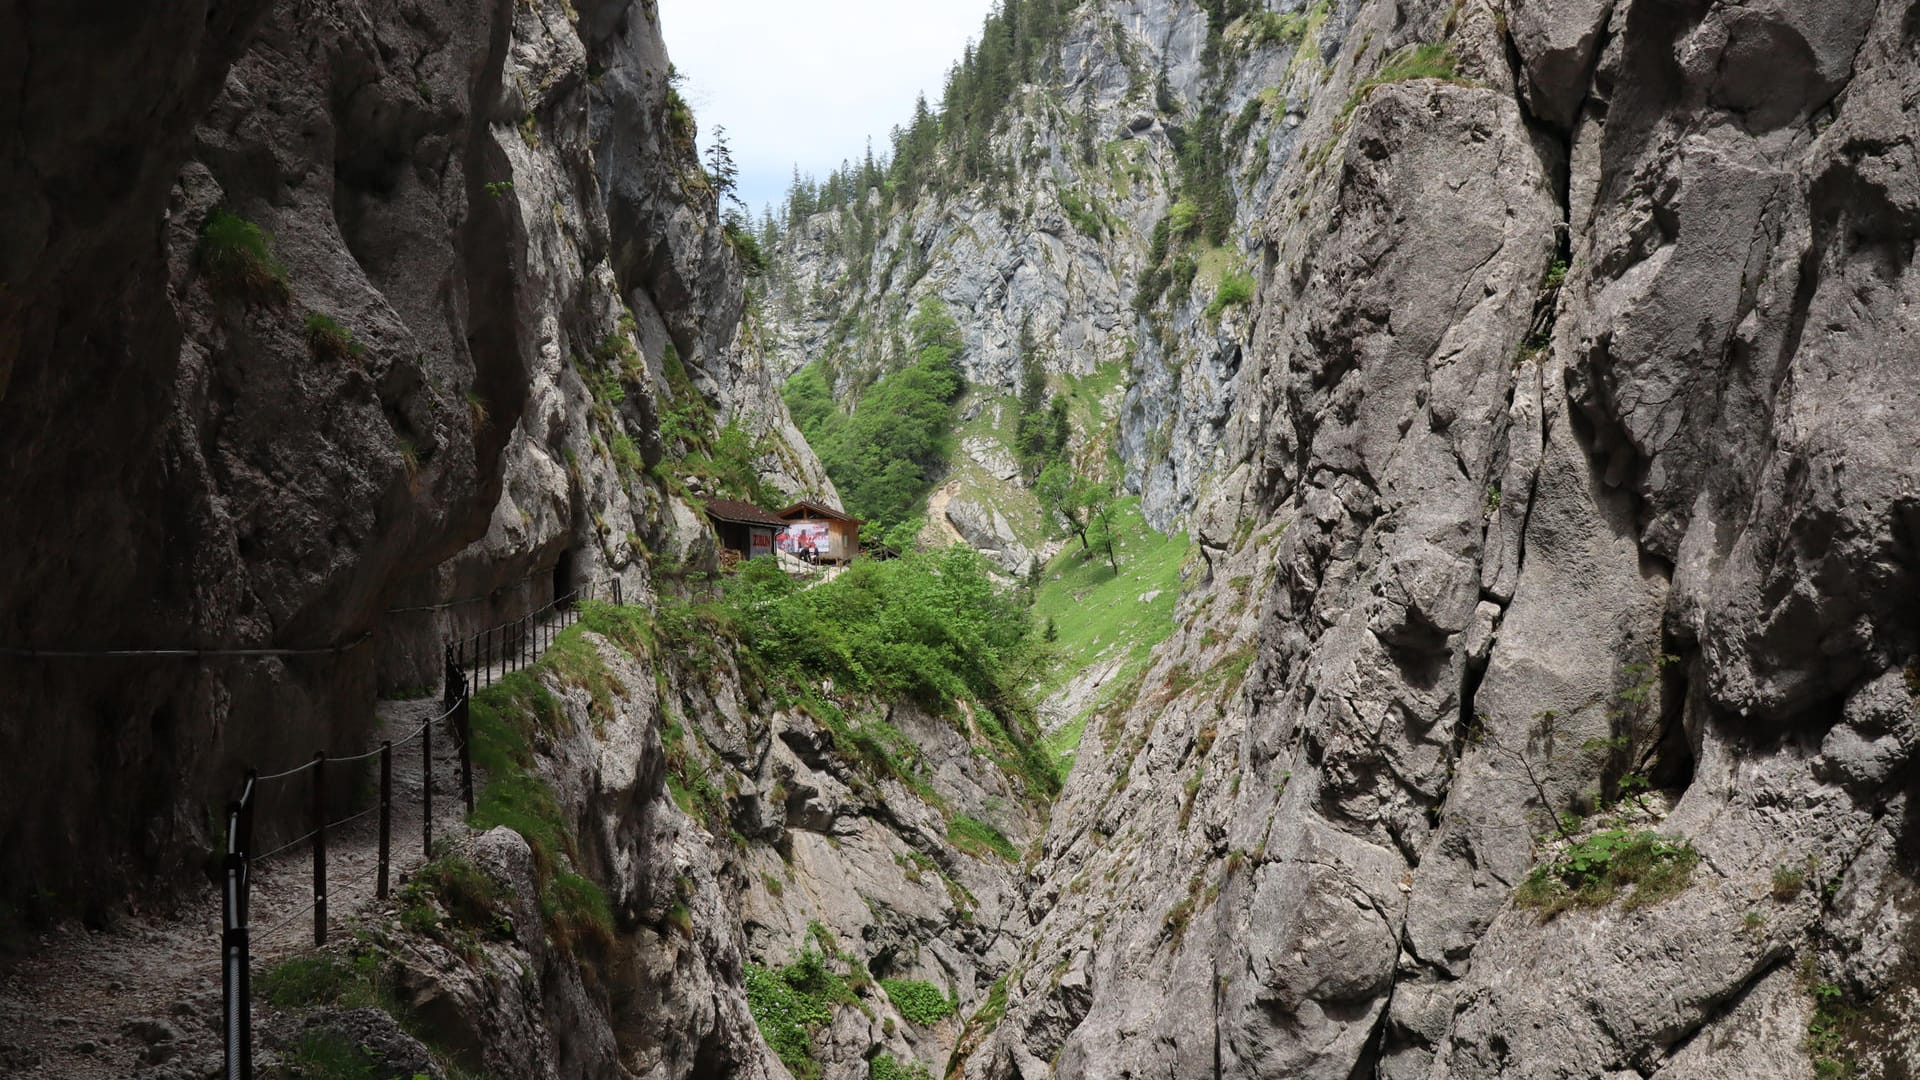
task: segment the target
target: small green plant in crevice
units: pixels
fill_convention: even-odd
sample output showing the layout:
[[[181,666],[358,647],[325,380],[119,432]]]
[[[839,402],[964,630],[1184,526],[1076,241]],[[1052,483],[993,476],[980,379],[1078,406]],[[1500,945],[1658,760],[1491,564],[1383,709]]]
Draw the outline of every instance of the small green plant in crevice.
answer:
[[[995,980],[989,987],[988,992],[980,1006],[968,1020],[968,1027],[983,1026],[986,1032],[991,1033],[1004,1016],[1007,1004],[1007,985],[1010,978],[1017,978],[1016,974],[1011,973]]]
[[[1805,885],[1812,860],[1810,858],[1808,869],[1786,865],[1776,866],[1771,879],[1770,894],[1776,901],[1789,902],[1798,897]]]
[[[904,1018],[917,1026],[930,1027],[953,1015],[957,1008],[957,1003],[946,996],[934,985],[923,980],[883,979],[881,985],[888,998]]]
[[[1457,76],[1457,59],[1446,42],[1413,45],[1390,57],[1377,74],[1361,82],[1345,104],[1338,120],[1343,124],[1374,89],[1384,85],[1420,79],[1435,79],[1457,83],[1462,82]]]
[[[965,815],[956,815],[949,823],[948,838],[958,849],[978,857],[984,857],[985,853],[991,852],[1011,861],[1018,861],[1020,853],[1003,833],[994,826]]]
[[[319,312],[310,312],[304,319],[304,336],[311,352],[317,360],[344,362],[361,355],[365,348],[354,340],[352,331],[330,316]]]
[[[1658,904],[1686,890],[1700,857],[1689,842],[1673,842],[1650,831],[1613,828],[1575,840],[1553,860],[1536,866],[1515,892],[1515,905],[1540,911],[1543,923],[1567,909],[1603,907],[1627,890],[1624,906],[1629,910]]]
[[[933,1080],[932,1075],[927,1067],[917,1062],[900,1062],[891,1054],[881,1053],[868,1062],[868,1080]]]
[[[418,870],[398,894],[399,924],[411,934],[436,940],[471,963],[479,961],[485,939],[512,940],[516,931],[511,918],[503,911],[506,898],[503,888],[472,862],[459,856],[444,856]]]
[[[270,250],[271,236],[257,225],[227,210],[217,209],[210,214],[202,228],[197,254],[200,266],[214,289],[262,302],[284,302],[289,296],[286,271]]]
[[[490,411],[485,397],[476,390],[469,389],[464,396],[467,404],[472,425],[476,432],[487,427],[491,417]]]
[[[485,192],[490,196],[496,199],[503,198],[514,191],[514,184],[511,180],[487,182],[483,185]]]
[[[1845,992],[1837,985],[1822,982],[1808,988],[1815,1002],[1814,1013],[1810,1021],[1804,1047],[1811,1061],[1816,1080],[1853,1080],[1858,1074],[1858,1065],[1850,1049],[1853,1031],[1859,1020],[1859,1011],[1847,1002]]]

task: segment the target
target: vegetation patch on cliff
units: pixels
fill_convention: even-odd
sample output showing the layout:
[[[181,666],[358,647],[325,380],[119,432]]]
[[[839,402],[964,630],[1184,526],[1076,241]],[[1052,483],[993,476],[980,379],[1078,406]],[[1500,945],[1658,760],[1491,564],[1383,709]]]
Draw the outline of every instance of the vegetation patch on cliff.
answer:
[[[881,984],[889,999],[904,1018],[915,1025],[930,1027],[954,1014],[958,1005],[931,983],[916,980],[886,979]]]
[[[744,974],[749,1009],[767,1043],[798,1080],[817,1080],[822,1070],[813,1045],[813,1035],[831,1023],[836,1006],[859,1004],[847,979],[832,969],[832,956],[807,943],[784,966],[773,968],[747,963]]]
[[[1686,890],[1700,857],[1689,842],[1673,842],[1650,831],[1610,828],[1579,839],[1553,859],[1536,866],[1515,893],[1515,904],[1538,911],[1543,922],[1568,909],[1604,907],[1625,892],[1624,906],[1629,910],[1657,904]]]

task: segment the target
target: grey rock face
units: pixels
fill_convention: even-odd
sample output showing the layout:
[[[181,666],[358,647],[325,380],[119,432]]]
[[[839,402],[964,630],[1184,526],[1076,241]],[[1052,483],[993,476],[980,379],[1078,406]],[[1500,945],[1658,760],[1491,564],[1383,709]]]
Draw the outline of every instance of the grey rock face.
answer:
[[[1527,2],[1510,7],[1357,4],[1264,217],[1264,275],[1213,485],[1191,515],[1211,573],[1180,600],[1183,629],[1160,650],[1131,710],[1090,727],[1028,900],[1039,914],[1005,1018],[965,1064],[976,1076],[1255,1075],[1428,1077],[1809,1076],[1844,1062],[1866,1077],[1911,1069],[1912,971],[1891,958],[1911,946],[1914,871],[1891,853],[1909,843],[1917,626],[1910,604],[1916,444],[1895,412],[1915,391],[1903,354],[1909,190],[1900,169],[1912,122],[1893,107],[1916,83],[1900,5],[1699,7]],[[1699,853],[1687,887],[1660,903],[1542,913],[1513,899],[1534,868],[1605,828],[1648,830]],[[1207,708],[1172,692],[1233,629],[1251,583],[1261,611],[1256,654],[1243,691]],[[1462,81],[1362,84],[1403,45],[1446,39]],[[1820,1001],[1838,997],[1855,1017],[1810,1040]],[[1081,955],[1088,982],[1063,991],[1048,966]],[[1601,811],[1561,841],[1549,815]],[[1661,793],[1615,802],[1627,777]]]
[[[1298,138],[1291,104],[1311,97],[1324,68],[1313,46],[1339,40],[1347,24],[1346,5],[1278,4],[1316,29],[1317,43],[1261,37],[1246,19],[1227,28],[1217,71],[1207,62],[1208,16],[1201,5],[1165,0],[1080,5],[1071,15],[1057,70],[1024,89],[1007,128],[992,139],[994,154],[1009,160],[1012,176],[991,191],[975,185],[933,194],[881,216],[878,191],[866,198],[878,222],[863,226],[849,208],[788,223],[770,281],[768,361],[782,376],[818,359],[841,388],[899,365],[910,315],[931,298],[946,303],[963,331],[965,375],[974,383],[1014,391],[1028,360],[1019,353],[1022,324],[1031,328],[1038,362],[1051,374],[1083,376],[1119,364],[1129,371],[1118,440],[1125,488],[1143,495],[1148,520],[1165,529],[1192,509],[1204,485],[1223,467],[1223,439],[1252,322],[1243,308],[1209,311],[1224,274],[1257,271],[1251,236],[1275,191],[1279,162]],[[1211,106],[1225,128],[1244,116],[1247,135],[1225,169],[1237,216],[1225,246],[1205,252],[1191,289],[1140,316],[1133,306],[1153,229],[1182,191],[1176,139],[1196,127]],[[1154,82],[1162,69],[1176,101],[1165,113],[1156,104]],[[1078,130],[1086,122],[1093,133],[1094,160],[1083,158]],[[870,253],[849,240],[869,226],[878,234]],[[860,313],[859,332],[843,314]]]

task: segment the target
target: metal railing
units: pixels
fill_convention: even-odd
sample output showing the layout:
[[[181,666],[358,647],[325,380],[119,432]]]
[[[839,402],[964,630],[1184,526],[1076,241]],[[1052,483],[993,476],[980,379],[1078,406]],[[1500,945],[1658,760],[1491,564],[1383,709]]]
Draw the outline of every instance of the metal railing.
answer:
[[[433,728],[448,722],[458,750],[461,794],[468,817],[475,805],[471,749],[471,699],[474,692],[513,671],[523,670],[551,645],[556,635],[579,620],[579,602],[594,597],[598,583],[580,588],[523,617],[446,644],[443,711],[421,723],[411,734],[352,757],[331,757],[323,750],[299,766],[265,776],[248,769],[238,798],[228,806],[222,904],[223,1025],[226,1080],[253,1080],[252,1004],[250,978],[253,945],[268,940],[312,912],[314,945],[325,946],[328,932],[328,835],[378,812],[377,858],[372,871],[344,884],[358,884],[373,875],[376,899],[390,897],[394,751],[419,739],[421,746],[422,858],[433,857]],[[255,869],[261,864],[305,845],[312,855],[312,901],[256,937],[251,926],[251,893]],[[310,786],[309,831],[263,854],[253,851],[255,808],[264,785],[288,783],[305,776]],[[378,757],[378,796],[375,804],[332,821],[327,816],[330,768],[354,764]],[[620,582],[615,578],[607,591],[614,603],[622,602]]]

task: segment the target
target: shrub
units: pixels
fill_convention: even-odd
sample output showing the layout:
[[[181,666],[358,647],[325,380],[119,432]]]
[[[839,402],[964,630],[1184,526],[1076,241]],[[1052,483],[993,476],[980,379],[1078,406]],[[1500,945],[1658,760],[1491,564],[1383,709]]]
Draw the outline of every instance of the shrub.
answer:
[[[1237,272],[1228,272],[1222,279],[1215,296],[1207,309],[1207,316],[1211,319],[1217,319],[1228,307],[1245,305],[1250,302],[1254,294],[1254,281],[1250,275]]]
[[[1086,197],[1077,190],[1069,188],[1060,191],[1059,197],[1064,213],[1076,229],[1090,238],[1099,239],[1103,230],[1103,223],[1098,213],[1089,203]]]
[[[630,437],[624,432],[615,436],[611,445],[611,454],[616,465],[621,474],[630,479],[640,473],[644,467],[643,458]]]
[[[1811,1061],[1816,1080],[1853,1080],[1858,1074],[1857,1064],[1850,1050],[1860,1018],[1858,1010],[1846,1003],[1844,990],[1829,983],[1819,983],[1810,988],[1815,1004],[1814,1013],[1810,1021],[1804,1047]]]
[[[730,220],[723,224],[723,234],[726,241],[739,258],[744,271],[748,277],[760,277],[767,271],[768,261],[758,239],[751,230],[734,221]]]
[[[1570,908],[1604,906],[1630,887],[1624,906],[1630,910],[1659,903],[1684,891],[1700,858],[1690,843],[1673,843],[1651,832],[1617,828],[1595,833],[1574,843],[1554,861],[1536,866],[1515,893],[1516,905],[1539,910],[1543,922]]]
[[[287,299],[288,290],[285,270],[270,251],[271,237],[258,226],[224,209],[216,209],[208,218],[202,229],[198,252],[199,263],[213,288],[264,302],[281,302]]]
[[[304,318],[305,338],[315,359],[344,362],[363,353],[363,347],[353,340],[352,331],[331,317],[320,312],[311,312]]]
[[[1182,199],[1171,207],[1166,218],[1170,232],[1175,236],[1184,237],[1192,234],[1201,221],[1201,213],[1198,205],[1192,200]]]
[[[923,1065],[917,1062],[901,1063],[890,1054],[883,1053],[878,1055],[869,1062],[869,1080],[933,1080],[930,1071]]]
[[[958,815],[949,823],[948,838],[959,849],[979,857],[989,850],[1010,861],[1017,861],[1020,853],[999,829],[968,816]]]
[[[957,1005],[931,983],[915,980],[885,979],[880,982],[887,996],[901,1015],[911,1023],[923,1027],[930,1027],[954,1014]]]
[[[386,983],[379,957],[371,952],[347,956],[328,952],[291,958],[264,971],[255,982],[256,992],[277,1009],[288,1010],[328,1005],[345,1009],[381,1007],[386,995]]]
[[[835,1005],[857,1003],[845,980],[831,970],[825,956],[808,944],[785,967],[769,968],[749,963],[744,971],[749,1009],[768,1044],[798,1080],[817,1080],[822,1067],[814,1057],[812,1034],[832,1022]]]
[[[322,1029],[303,1034],[286,1061],[286,1075],[297,1080],[387,1080],[374,1060],[354,1041],[339,1033]]]

